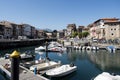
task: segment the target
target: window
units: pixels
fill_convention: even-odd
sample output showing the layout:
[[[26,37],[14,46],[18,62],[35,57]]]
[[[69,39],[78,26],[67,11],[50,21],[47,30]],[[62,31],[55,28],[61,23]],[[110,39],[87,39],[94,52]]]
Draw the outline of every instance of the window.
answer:
[[[111,31],[113,30],[112,28]]]
[[[113,29],[116,30],[116,29],[117,28]]]
[[[110,35],[115,35],[113,33]]]

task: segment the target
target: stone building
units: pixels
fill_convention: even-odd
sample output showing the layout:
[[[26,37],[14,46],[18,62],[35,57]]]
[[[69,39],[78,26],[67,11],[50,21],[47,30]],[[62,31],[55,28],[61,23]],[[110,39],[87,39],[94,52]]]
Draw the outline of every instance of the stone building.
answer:
[[[0,23],[1,27],[0,25],[1,29],[0,27],[1,30],[0,30],[2,34],[0,35],[4,38],[2,39],[11,39],[13,36],[13,28],[10,22],[6,21],[1,21]]]
[[[79,32],[83,32],[83,29],[86,27],[82,26],[78,26],[77,32],[78,31]]]
[[[103,38],[108,40],[109,39],[115,39],[120,38],[120,19],[116,18],[104,18],[100,19],[96,21],[87,27],[91,28],[90,29],[90,34],[91,38],[103,39]]]
[[[72,32],[77,31],[76,28],[76,24],[68,24],[67,29],[67,36],[70,36]]]
[[[20,34],[20,29],[18,25],[19,24],[11,23],[11,25],[13,29],[13,33],[12,37],[13,39],[17,39]]]
[[[21,26],[21,30],[22,34],[21,32],[22,36],[26,36],[27,38],[34,39],[36,34],[36,32],[35,27],[32,26],[28,24],[20,24]]]
[[[57,32],[57,38],[59,39],[60,38],[64,38],[65,34],[63,30],[61,30]]]
[[[46,32],[43,30],[38,30],[37,33],[37,37],[40,38],[46,38],[47,36]]]
[[[4,35],[4,28],[5,28],[3,24],[0,23],[0,39],[3,39]]]
[[[18,37],[22,37],[22,36],[33,39],[34,38],[36,37],[36,32],[35,27],[32,26],[28,24],[16,24],[11,22],[5,21],[1,21],[0,24],[0,40],[1,38],[4,39],[18,39]]]
[[[36,32],[35,27],[31,26],[31,37],[32,39],[36,38]]]

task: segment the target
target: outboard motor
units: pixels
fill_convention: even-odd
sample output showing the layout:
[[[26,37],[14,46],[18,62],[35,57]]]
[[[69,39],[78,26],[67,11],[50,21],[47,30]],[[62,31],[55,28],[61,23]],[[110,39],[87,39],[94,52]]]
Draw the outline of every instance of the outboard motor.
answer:
[[[70,67],[73,67],[75,65],[72,63],[71,62]]]

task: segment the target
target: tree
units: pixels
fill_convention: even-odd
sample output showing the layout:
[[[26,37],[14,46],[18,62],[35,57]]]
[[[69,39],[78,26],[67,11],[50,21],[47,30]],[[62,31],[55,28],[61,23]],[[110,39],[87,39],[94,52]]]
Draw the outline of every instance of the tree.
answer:
[[[83,37],[87,37],[89,34],[89,32],[83,32],[82,35]]]
[[[79,32],[78,35],[79,38],[82,38],[82,32]]]
[[[71,37],[74,38],[78,35],[78,32],[74,31],[76,32],[72,32]]]

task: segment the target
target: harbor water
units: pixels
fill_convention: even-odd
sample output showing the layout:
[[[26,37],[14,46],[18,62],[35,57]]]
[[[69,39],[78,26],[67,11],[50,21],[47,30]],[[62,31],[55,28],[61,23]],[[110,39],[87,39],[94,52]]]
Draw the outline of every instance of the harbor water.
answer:
[[[73,73],[63,77],[58,78],[54,78],[44,75],[42,75],[50,79],[51,80],[90,80],[95,77],[99,74],[103,72],[115,73],[116,74],[120,75],[120,52],[119,50],[115,52],[117,53],[111,53],[105,50],[91,51],[87,51],[73,50],[69,50],[62,53],[58,52],[48,52],[48,55],[51,60],[56,61],[61,61],[62,64],[68,64],[72,63],[77,66],[77,71],[73,72]],[[25,48],[19,48],[15,50],[17,50],[21,52],[22,53],[26,51],[31,51],[33,55],[34,54],[36,55],[36,59],[38,59],[42,56],[43,57],[45,57],[46,53],[44,52],[35,52],[35,47],[27,47]],[[9,53],[11,54],[15,49],[10,49],[12,50],[5,50],[0,52],[0,56],[2,57],[5,55],[3,54]],[[0,74],[0,80],[4,80],[2,74]]]

